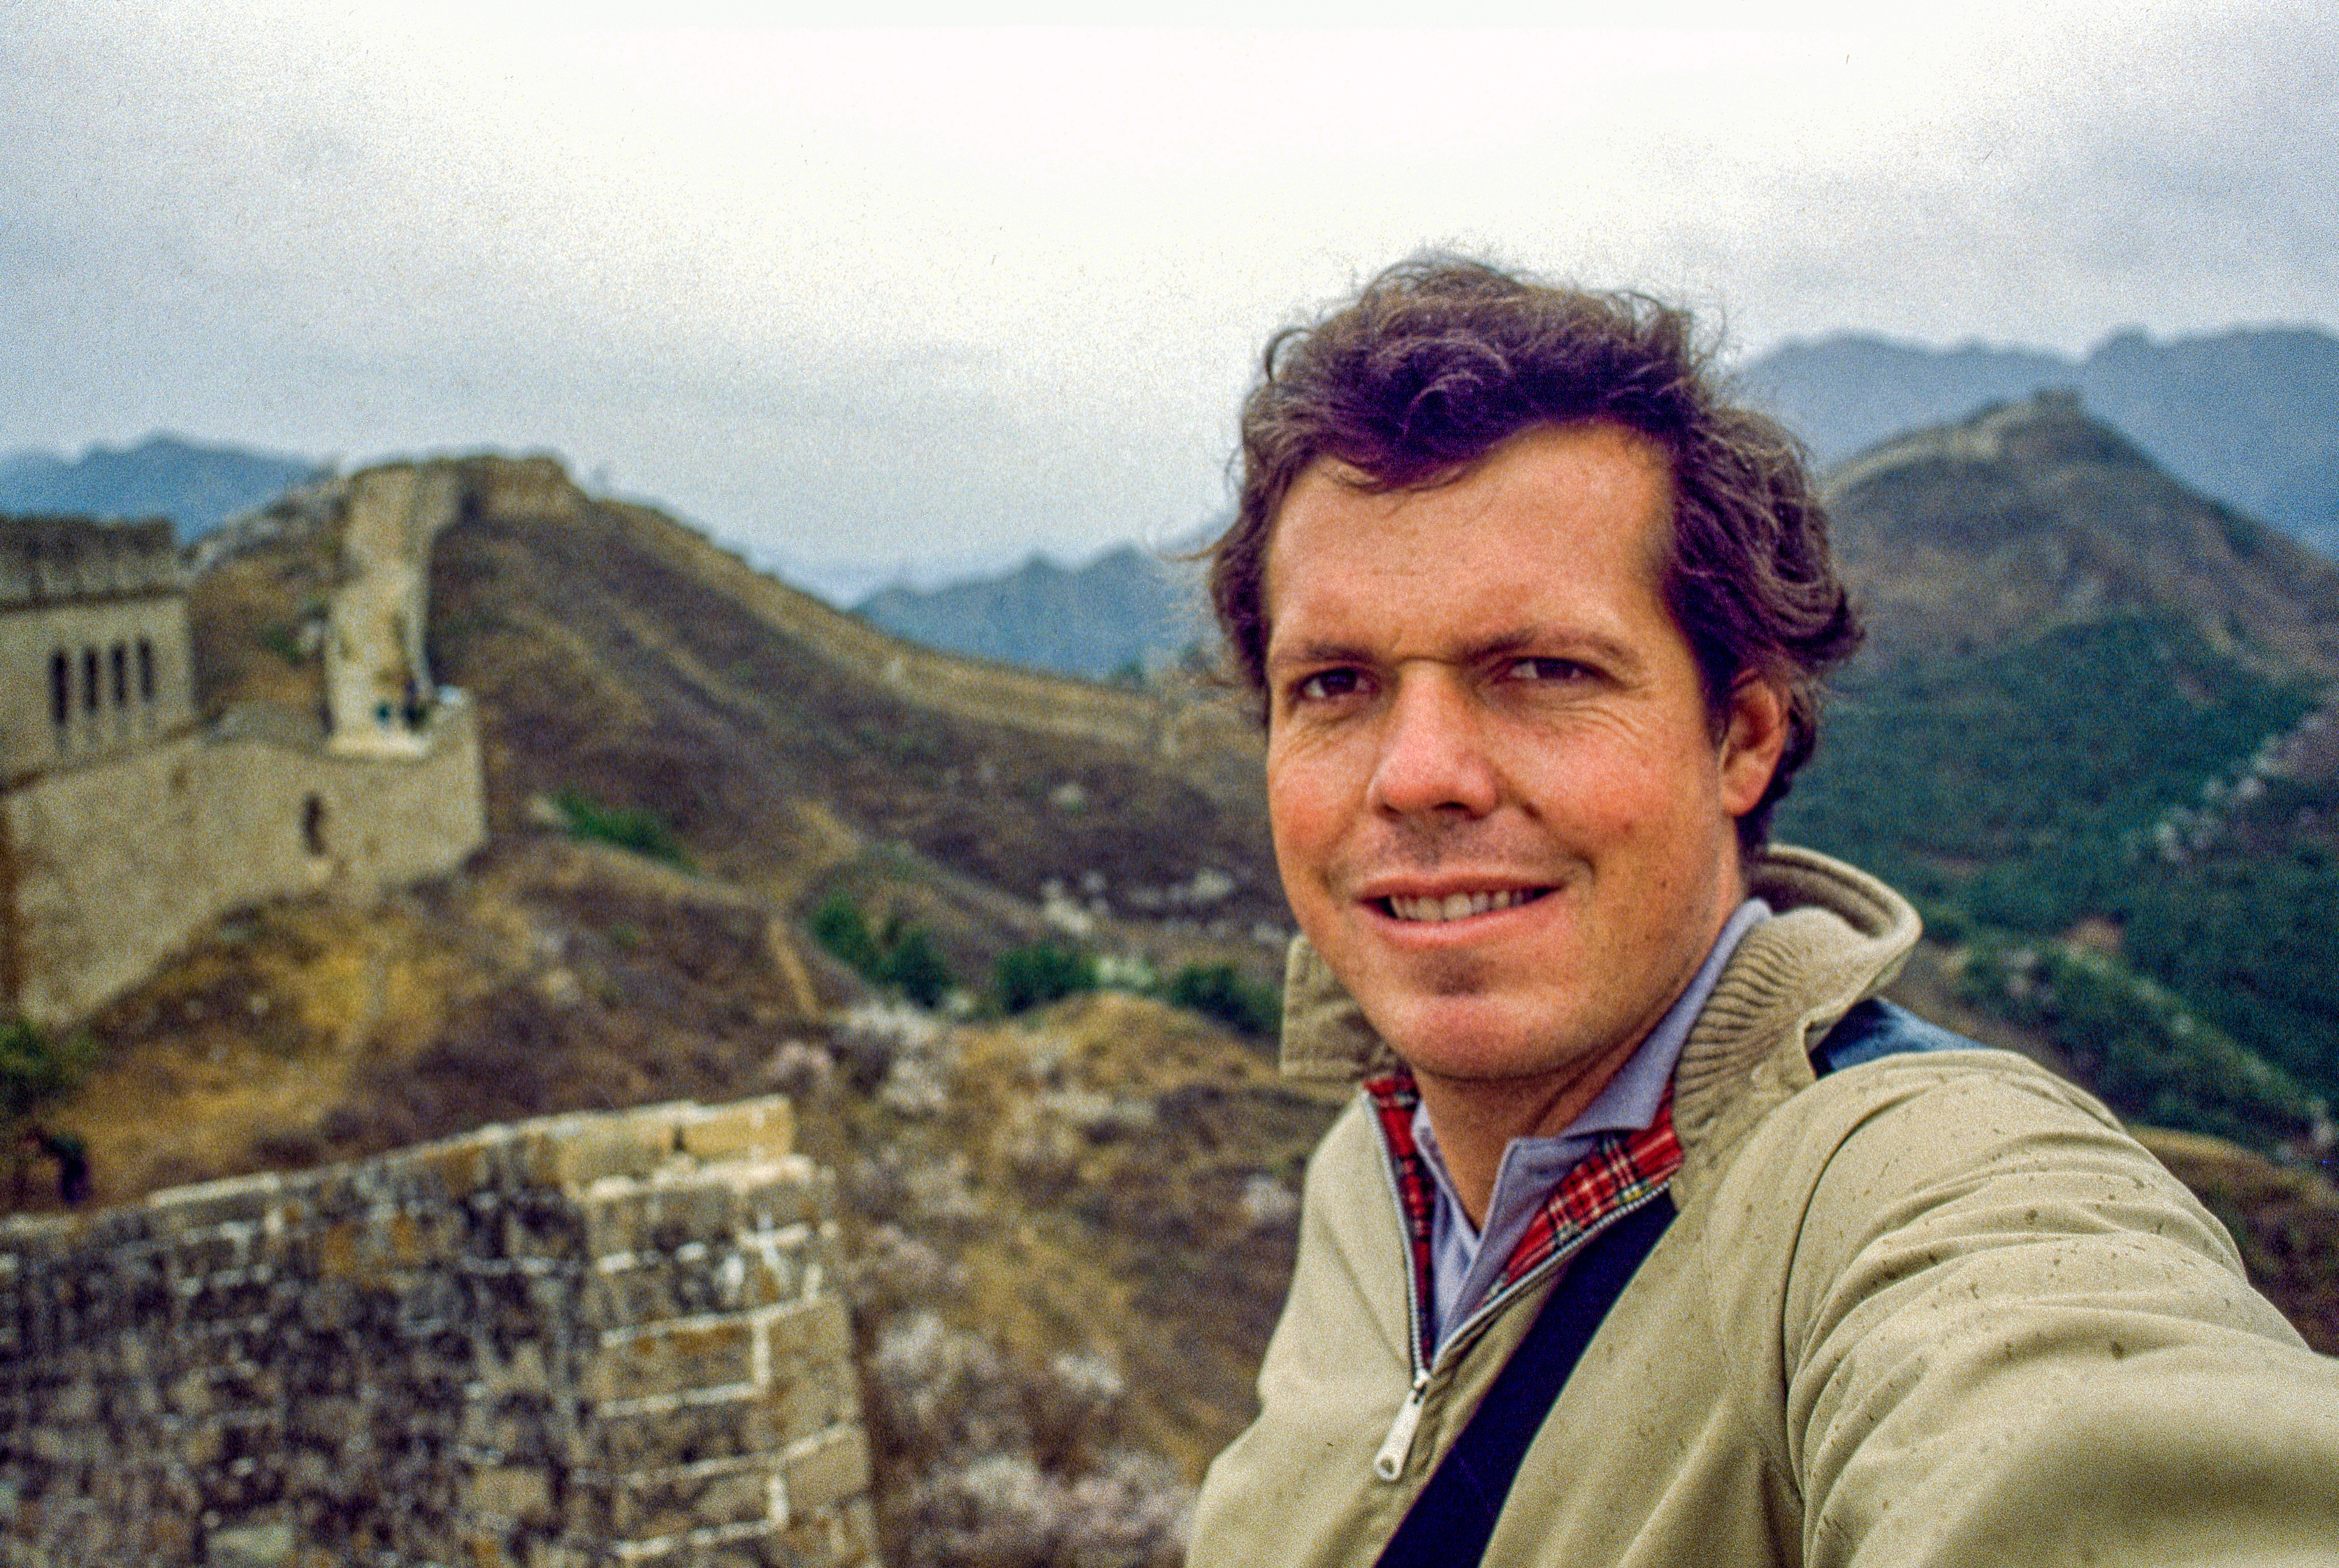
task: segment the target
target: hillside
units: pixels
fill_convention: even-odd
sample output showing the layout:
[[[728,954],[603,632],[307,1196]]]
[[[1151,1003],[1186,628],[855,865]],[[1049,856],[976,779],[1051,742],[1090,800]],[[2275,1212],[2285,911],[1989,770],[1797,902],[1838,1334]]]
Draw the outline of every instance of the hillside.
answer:
[[[1974,344],[1941,351],[1855,333],[1784,344],[1744,366],[1742,381],[1779,410],[1827,462],[1841,460],[1898,434],[1963,419],[1985,403],[2024,400],[2041,390],[2070,387],[2186,485],[2265,520],[2330,558],[2339,558],[2339,338],[2313,327],[2266,327],[2158,342],[2134,330],[2115,335],[2081,358]]]
[[[1873,623],[1872,644],[1845,677],[1819,759],[1781,812],[1780,832],[1880,870],[1919,899],[1936,932],[1967,940],[1963,991],[2058,1045],[2068,1065],[2125,1113],[2314,1155],[2322,1103],[2339,1103],[2339,1016],[2325,982],[2339,940],[2327,913],[2339,901],[2339,873],[2314,833],[2206,831],[2202,809],[2234,794],[2312,819],[2320,790],[2313,747],[2292,745],[2339,678],[2339,569],[2239,513],[2186,490],[2067,394],[2048,394],[1890,442],[1840,467],[1830,482],[1841,555]]]
[[[2048,628],[2164,612],[2186,621],[2210,647],[2274,675],[2339,678],[2339,567],[2242,513],[2187,488],[2070,393],[2048,391],[2018,402],[1994,404],[1954,424],[1890,439],[1832,469],[1825,481],[1839,557],[1871,622],[1870,660],[1970,653]]]

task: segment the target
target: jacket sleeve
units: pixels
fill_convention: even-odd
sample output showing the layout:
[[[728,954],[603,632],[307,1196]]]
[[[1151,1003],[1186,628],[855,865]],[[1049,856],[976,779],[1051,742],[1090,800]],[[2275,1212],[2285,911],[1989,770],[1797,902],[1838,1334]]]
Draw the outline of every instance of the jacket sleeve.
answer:
[[[1805,1562],[1812,1568],[2057,1563],[2293,1563],[2339,1562],[2339,1363],[2313,1354],[2245,1279],[2231,1242],[2214,1218],[2095,1102],[2038,1072],[1974,1070],[1977,1054],[1856,1070],[1900,1080],[1855,1097],[1860,1109],[1801,1149],[1772,1150],[1783,1166],[1805,1165],[1810,1193],[1781,1293],[1786,1455],[1803,1498]]]

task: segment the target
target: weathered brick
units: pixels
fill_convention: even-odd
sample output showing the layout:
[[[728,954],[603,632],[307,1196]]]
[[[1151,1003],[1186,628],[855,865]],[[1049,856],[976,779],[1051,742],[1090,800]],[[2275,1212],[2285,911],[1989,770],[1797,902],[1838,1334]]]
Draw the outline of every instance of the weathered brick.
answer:
[[[755,1326],[741,1317],[690,1321],[606,1337],[596,1358],[590,1386],[592,1396],[603,1401],[617,1401],[747,1384],[754,1372]]]
[[[646,1467],[736,1457],[776,1447],[779,1429],[765,1398],[745,1396],[600,1417],[591,1439],[591,1452],[576,1455],[577,1462],[622,1473]]]
[[[619,1485],[610,1524],[615,1533],[626,1538],[639,1539],[772,1519],[775,1463],[761,1455],[747,1460],[667,1468],[627,1477]]]
[[[834,1535],[772,1526],[773,1474],[793,1452],[806,1496],[846,1484],[854,1465],[827,1450],[856,1409],[843,1304],[829,1297],[797,1304],[824,1266],[833,1181],[800,1155],[777,1157],[784,1103],[706,1111],[676,1107],[494,1129],[358,1166],[209,1186],[98,1216],[0,1222],[0,1481],[20,1504],[0,1521],[0,1564],[21,1559],[44,1507],[73,1504],[108,1526],[81,1554],[44,1559],[44,1568],[198,1559],[204,1528],[291,1521],[300,1568],[344,1562],[509,1562],[533,1568],[596,1568],[669,1536],[683,1563],[848,1563]]]
[[[542,1467],[501,1465],[473,1469],[463,1477],[459,1494],[462,1507],[471,1514],[527,1523],[548,1522],[552,1514],[550,1478]]]
[[[743,1159],[773,1159],[793,1152],[794,1134],[794,1106],[785,1097],[775,1096],[720,1107],[699,1109],[679,1119],[676,1125],[683,1151],[702,1162]]]
[[[540,1181],[576,1189],[608,1177],[639,1178],[646,1176],[676,1153],[675,1125],[685,1106],[667,1104],[590,1118],[563,1119],[531,1131],[534,1173]]]
[[[786,1461],[784,1471],[787,1504],[792,1516],[809,1515],[835,1505],[867,1490],[870,1477],[870,1457],[866,1439],[859,1428],[843,1428]]]
[[[852,1344],[850,1318],[841,1297],[824,1294],[768,1316],[764,1321],[770,1366],[839,1360],[850,1357]]]

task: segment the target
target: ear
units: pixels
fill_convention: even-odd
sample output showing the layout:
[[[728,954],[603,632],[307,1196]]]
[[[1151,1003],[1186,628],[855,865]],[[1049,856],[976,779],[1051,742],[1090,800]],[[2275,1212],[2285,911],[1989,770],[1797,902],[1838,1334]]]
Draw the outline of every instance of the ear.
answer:
[[[1721,802],[1733,819],[1753,810],[1767,790],[1788,740],[1790,703],[1785,694],[1770,680],[1751,674],[1742,677],[1734,688],[1718,754]]]

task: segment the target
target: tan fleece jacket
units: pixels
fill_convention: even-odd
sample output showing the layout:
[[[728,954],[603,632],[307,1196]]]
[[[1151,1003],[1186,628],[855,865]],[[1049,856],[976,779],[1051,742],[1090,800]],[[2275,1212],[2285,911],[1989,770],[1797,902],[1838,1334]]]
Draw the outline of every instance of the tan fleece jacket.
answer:
[[[1745,938],[1694,1030],[1676,1076],[1675,1122],[1687,1159],[1672,1188],[1680,1214],[1616,1303],[1529,1450],[1487,1552],[1490,1565],[1673,1565],[2339,1563],[2339,1363],[2314,1355],[2245,1279],[2220,1226],[2090,1098],[2016,1056],[1977,1049],[1887,1059],[1813,1080],[1806,1051],[1837,1018],[1890,978],[1917,936],[1914,912],[1881,883],[1819,855],[1779,848],[1758,864],[1752,888],[1781,912]],[[1410,1391],[1406,1267],[1384,1149],[1360,1100],[1336,1124],[1310,1164],[1295,1280],[1259,1376],[1260,1417],[1210,1468],[1197,1512],[1190,1566],[1370,1564],[1541,1305],[1543,1290],[1525,1291],[1480,1333],[1443,1348],[1397,1479],[1377,1480],[1373,1463]],[[1287,1070],[1349,1076],[1388,1059],[1353,1004],[1304,945],[1295,951],[1287,1022]]]

